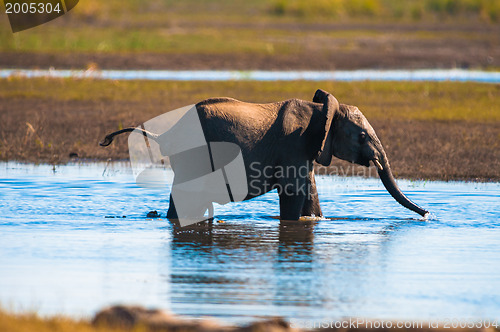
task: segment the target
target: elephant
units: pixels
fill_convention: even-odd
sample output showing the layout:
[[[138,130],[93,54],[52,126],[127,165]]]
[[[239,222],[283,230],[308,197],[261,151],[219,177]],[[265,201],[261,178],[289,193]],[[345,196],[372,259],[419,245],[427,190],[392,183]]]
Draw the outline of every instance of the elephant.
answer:
[[[274,189],[278,189],[281,220],[297,220],[302,216],[323,217],[319,201],[314,174],[314,161],[324,166],[330,165],[333,156],[357,164],[369,167],[371,162],[375,165],[382,183],[395,200],[405,207],[425,217],[429,212],[409,200],[398,187],[392,174],[387,155],[373,128],[357,107],[339,103],[333,95],[319,88],[315,94],[312,102],[298,99],[291,99],[279,102],[264,104],[249,103],[230,98],[211,98],[200,102],[195,105],[205,137],[207,142],[230,142],[240,146],[245,166],[248,188],[247,200],[264,194]],[[105,146],[110,145],[116,135],[138,129],[132,127],[123,129],[107,135],[100,145]],[[178,216],[171,196],[167,217],[173,219]],[[159,135],[140,128],[144,135],[153,140],[157,139]]]

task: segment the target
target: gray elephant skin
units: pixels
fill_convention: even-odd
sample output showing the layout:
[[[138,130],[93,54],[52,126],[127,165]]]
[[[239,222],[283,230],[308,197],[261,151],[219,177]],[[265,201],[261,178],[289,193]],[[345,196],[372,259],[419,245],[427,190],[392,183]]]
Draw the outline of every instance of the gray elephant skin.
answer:
[[[280,219],[285,220],[296,220],[303,216],[323,217],[320,205],[314,177],[313,160],[324,166],[330,165],[332,156],[367,167],[373,162],[385,187],[395,200],[405,207],[425,217],[429,213],[409,200],[401,191],[394,180],[386,153],[373,128],[357,107],[339,103],[333,95],[321,89],[316,91],[312,102],[296,99],[266,104],[247,103],[230,98],[212,98],[199,102],[196,107],[205,137],[207,142],[228,142],[237,144],[242,152],[248,183],[248,194],[246,200],[262,195],[274,189],[278,191],[280,207]],[[115,135],[127,132],[131,132],[137,128],[126,128],[108,135],[100,144],[104,146],[110,145]],[[177,219],[177,213],[171,196],[167,218]],[[144,134],[154,140],[158,135],[144,130]]]

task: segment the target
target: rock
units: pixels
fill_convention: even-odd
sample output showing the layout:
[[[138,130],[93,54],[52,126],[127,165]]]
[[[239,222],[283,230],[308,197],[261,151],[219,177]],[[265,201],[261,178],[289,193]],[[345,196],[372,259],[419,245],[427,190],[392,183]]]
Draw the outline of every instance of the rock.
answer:
[[[179,317],[161,310],[152,309],[148,309],[138,306],[131,306],[120,305],[107,308],[97,313],[91,324],[97,327],[105,327],[122,330],[131,330],[136,329],[159,332],[163,331],[184,332],[279,332],[294,331],[287,322],[280,318],[276,318],[264,321],[252,323],[243,327],[237,327],[225,326],[212,319],[208,319],[192,320]]]
[[[280,332],[293,331],[288,322],[287,322],[281,318],[274,318],[269,320],[252,323],[251,324],[240,329],[238,332]]]
[[[148,212],[147,217],[148,218],[159,218],[161,215],[155,210],[153,211]]]
[[[104,309],[96,314],[95,318],[93,319],[92,324],[97,327],[105,327],[124,330],[141,329],[141,330],[158,332],[163,331],[188,332],[214,332],[218,331],[229,332],[234,330],[223,326],[212,320],[190,320],[181,318],[161,310],[152,309],[148,309],[138,306],[131,306],[119,305]]]
[[[92,322],[93,325],[98,326],[105,326],[118,329],[131,329],[139,325],[144,325],[149,326],[161,324],[168,324],[172,322],[172,316],[166,312],[154,309],[148,309],[138,306],[126,306],[118,305],[103,310],[97,313]]]

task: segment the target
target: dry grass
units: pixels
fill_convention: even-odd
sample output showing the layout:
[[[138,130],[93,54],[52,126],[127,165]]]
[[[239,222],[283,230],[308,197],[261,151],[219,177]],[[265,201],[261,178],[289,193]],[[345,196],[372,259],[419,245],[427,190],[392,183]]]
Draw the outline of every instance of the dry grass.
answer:
[[[217,321],[208,319],[194,320],[188,320],[180,318],[159,310],[147,310],[140,307],[116,306],[104,310],[97,314],[92,323],[84,320],[76,320],[65,317],[42,318],[34,314],[11,314],[0,311],[0,330],[8,332],[29,332],[33,331],[42,332],[118,332],[122,331],[137,332],[195,332],[199,331],[212,332],[262,332],[339,331],[351,330],[355,328],[319,328],[297,329],[290,327],[289,323],[279,318],[254,322],[242,327],[222,325]],[[405,322],[409,328],[397,328],[397,326],[406,326],[404,321],[393,321],[391,329],[417,332],[468,331],[499,332],[497,328],[492,327],[484,328],[477,327],[469,328],[454,328],[440,323],[432,322]],[[355,330],[363,332],[374,331],[375,322],[371,323],[361,324]],[[470,324],[464,321],[463,323]]]
[[[500,181],[500,133],[500,85],[464,83],[424,83],[364,82],[350,83],[328,82],[185,82],[105,81],[61,79],[17,79],[0,80],[0,159],[56,163],[70,161],[70,154],[77,154],[80,159],[128,159],[126,140],[123,136],[108,148],[99,147],[98,142],[108,133],[124,127],[137,125],[167,111],[215,96],[230,96],[242,100],[256,102],[270,102],[294,97],[311,100],[316,88],[322,88],[333,93],[342,103],[358,105],[370,121],[384,144],[395,173],[398,177],[452,180],[464,179],[488,181]]]
[[[108,332],[117,331],[116,329],[102,328],[96,328],[86,321],[81,321],[75,320],[65,317],[42,318],[35,314],[9,314],[0,310],[0,330],[7,332],[67,332]]]

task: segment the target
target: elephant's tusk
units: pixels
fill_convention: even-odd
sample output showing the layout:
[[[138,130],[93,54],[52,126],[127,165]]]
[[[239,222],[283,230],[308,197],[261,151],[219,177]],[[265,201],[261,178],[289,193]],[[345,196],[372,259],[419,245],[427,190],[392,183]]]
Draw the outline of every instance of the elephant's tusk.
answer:
[[[380,171],[384,169],[383,168],[381,164],[378,159],[374,159],[372,160],[374,164]]]

